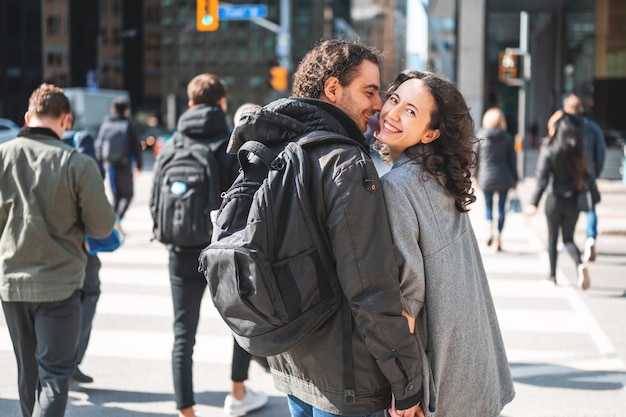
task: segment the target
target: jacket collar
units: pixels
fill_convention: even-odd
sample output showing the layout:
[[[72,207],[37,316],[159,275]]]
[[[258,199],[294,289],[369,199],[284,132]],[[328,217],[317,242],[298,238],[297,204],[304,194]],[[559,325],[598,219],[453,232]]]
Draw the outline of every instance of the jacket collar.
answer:
[[[38,138],[42,136],[49,138],[53,138],[59,140],[61,140],[54,131],[48,128],[40,127],[23,127],[17,134],[18,137],[30,137],[34,136]],[[46,138],[41,138],[44,139]]]

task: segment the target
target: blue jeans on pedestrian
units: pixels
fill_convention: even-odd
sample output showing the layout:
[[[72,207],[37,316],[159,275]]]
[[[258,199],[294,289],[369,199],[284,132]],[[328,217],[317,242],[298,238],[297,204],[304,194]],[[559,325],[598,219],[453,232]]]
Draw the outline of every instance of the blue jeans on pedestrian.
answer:
[[[292,417],[340,417],[344,415],[328,413],[318,409],[310,405],[291,395],[288,395],[288,404],[290,412]],[[368,414],[350,415],[350,417],[377,417],[377,412]]]
[[[502,232],[505,219],[505,210],[508,192],[509,188],[503,190],[489,191],[484,191],[485,202],[486,210],[486,218],[490,225],[493,221],[493,198],[495,193],[498,193],[498,213],[497,232],[499,236]]]
[[[198,272],[198,259],[199,251],[177,252],[170,250],[169,255],[169,266],[171,290],[174,310],[174,344],[172,352],[172,367],[175,397],[177,409],[187,408],[195,405],[193,386],[193,361],[192,357],[200,315],[200,309],[203,296],[207,284],[203,275]]]
[[[586,238],[593,238],[595,239],[597,235],[597,214],[596,216],[595,205],[591,210],[586,212],[586,219],[587,223],[586,232]]]

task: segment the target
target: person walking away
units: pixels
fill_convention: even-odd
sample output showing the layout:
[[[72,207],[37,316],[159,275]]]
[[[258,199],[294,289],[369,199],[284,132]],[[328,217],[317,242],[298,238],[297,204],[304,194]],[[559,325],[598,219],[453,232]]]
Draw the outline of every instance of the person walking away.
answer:
[[[579,97],[572,93],[565,98],[563,102],[563,111],[566,113],[581,116],[583,121],[583,128],[585,141],[588,170],[594,176],[589,180],[594,182],[599,178],[604,166],[606,155],[606,142],[602,130],[595,121],[589,118],[584,116],[584,107]],[[595,207],[596,203],[593,203],[588,211],[586,211],[586,219],[587,223],[586,232],[586,237],[582,261],[591,262],[595,261],[596,255],[597,223],[597,215]]]
[[[101,263],[97,254],[87,254],[87,262],[85,270],[85,278],[81,292],[81,310],[82,314],[76,367],[72,379],[75,383],[89,383],[93,382],[93,377],[85,374],[79,369],[79,365],[82,363],[89,341],[97,304],[100,294],[100,283],[99,272],[101,267]],[[79,152],[89,156],[96,160],[102,179],[104,179],[105,173],[102,164],[97,160],[95,152],[95,140],[88,131],[82,130],[80,131],[74,130],[74,114],[70,113],[67,129],[62,136],[62,141],[68,145],[73,147]]]
[[[17,361],[19,401],[22,415],[26,417],[62,417],[66,410],[70,380],[75,371],[81,321],[80,290],[84,280],[87,257],[83,245],[85,234],[95,237],[106,237],[111,233],[116,217],[107,199],[102,179],[95,161],[66,145],[60,139],[70,119],[70,102],[59,87],[44,83],[32,92],[25,118],[25,127],[20,130],[16,139],[0,145],[0,266],[0,298]]]
[[[474,125],[470,111],[462,95],[452,83],[431,72],[405,71],[397,76],[386,92],[386,101],[380,112],[380,130],[376,136],[383,157],[393,163],[392,169],[381,178],[394,243],[402,259],[399,277],[405,311],[415,322],[415,334],[421,345],[424,398],[422,409],[427,416],[497,417],[505,405],[515,397],[514,389],[504,345],[480,252],[468,213],[470,204],[476,200],[472,190],[471,169],[476,163]]]
[[[353,145],[344,141],[321,143],[306,151],[312,167],[309,181],[311,202],[319,228],[326,237],[344,297],[343,305],[322,326],[286,352],[268,358],[276,389],[286,393],[292,417],[313,416],[371,416],[390,407],[393,391],[395,407],[401,417],[422,415],[418,404],[422,397],[422,381],[419,351],[416,340],[411,338],[407,320],[403,315],[398,280],[398,270],[379,179],[364,135],[371,116],[381,109],[379,55],[375,50],[354,42],[334,39],[318,43],[302,60],[294,74],[292,97],[275,100],[262,108],[243,110],[241,122],[234,130],[227,151],[235,154],[248,139],[258,141],[270,147],[294,140],[306,132],[325,130],[354,141]],[[350,312],[348,321],[341,310]]]
[[[253,358],[262,366],[269,371],[269,365],[266,358],[255,357],[241,347],[233,336],[233,350],[231,366],[231,391],[226,397],[224,403],[223,410],[226,415],[240,416],[262,407],[267,403],[268,399],[267,395],[261,391],[254,391],[245,385],[245,381],[248,380],[248,372],[250,363]],[[238,107],[233,116],[233,126],[238,126],[243,110],[248,109],[260,108],[261,106],[255,103],[247,102]]]
[[[237,159],[231,155],[225,154],[230,132],[225,115],[227,108],[226,86],[222,79],[213,74],[203,73],[194,77],[187,85],[188,109],[179,117],[176,134],[163,146],[156,160],[154,179],[151,194],[151,207],[156,228],[171,228],[160,223],[166,221],[171,221],[174,215],[169,213],[154,214],[158,208],[154,203],[163,189],[161,179],[168,168],[175,166],[171,155],[197,148],[206,157],[209,153],[213,154],[220,167],[218,181],[219,189],[207,190],[216,194],[214,206],[194,210],[188,209],[180,213],[182,227],[186,224],[210,224],[210,219],[196,216],[205,216],[209,211],[219,208],[220,193],[228,188],[237,175],[238,166]],[[194,405],[195,401],[193,387],[193,360],[192,356],[200,315],[201,302],[206,288],[206,282],[202,274],[198,272],[198,257],[201,250],[210,243],[211,235],[208,231],[197,244],[189,245],[190,240],[183,236],[180,241],[167,244],[169,255],[169,271],[174,314],[174,342],[172,352],[172,367],[176,405],[180,417],[195,417]],[[184,195],[187,187],[182,177],[165,181],[166,192],[179,193],[179,187]],[[207,200],[197,203],[209,205]],[[201,166],[202,171],[209,167]]]
[[[500,109],[493,107],[486,111],[482,120],[482,127],[476,134],[481,140],[478,145],[478,162],[475,174],[478,185],[484,193],[486,210],[486,219],[488,223],[488,236],[487,245],[490,246],[493,242],[497,251],[501,251],[501,236],[505,221],[506,205],[508,191],[515,188],[518,182],[517,163],[514,138],[507,131],[506,121],[503,113]],[[493,197],[497,193],[498,202],[498,218],[494,236],[493,213]]]
[[[537,180],[536,187],[526,211],[527,216],[536,214],[538,205],[542,195],[546,193],[545,211],[548,229],[548,250],[550,265],[550,273],[548,279],[556,285],[556,272],[558,251],[557,246],[559,231],[567,252],[577,266],[578,276],[578,285],[583,291],[590,287],[590,278],[587,264],[581,261],[581,254],[574,241],[574,233],[579,214],[577,198],[589,178],[587,162],[585,154],[585,142],[582,129],[584,122],[580,117],[563,112],[559,110],[552,115],[548,122],[549,137],[539,154],[536,174]]]
[[[114,200],[113,205],[116,215],[122,220],[133,198],[133,160],[136,167],[134,175],[140,175],[143,164],[141,143],[139,136],[130,122],[129,117],[130,111],[128,102],[123,98],[118,98],[113,101],[111,108],[111,115],[106,116],[99,130],[96,142],[96,154],[98,158],[104,165],[109,181]]]

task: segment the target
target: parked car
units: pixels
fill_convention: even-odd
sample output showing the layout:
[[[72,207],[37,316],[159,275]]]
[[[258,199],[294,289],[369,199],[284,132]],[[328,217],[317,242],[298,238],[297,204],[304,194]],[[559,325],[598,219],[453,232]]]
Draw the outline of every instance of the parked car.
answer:
[[[16,137],[20,129],[20,127],[12,121],[4,118],[0,118],[0,143],[3,143],[12,139]]]

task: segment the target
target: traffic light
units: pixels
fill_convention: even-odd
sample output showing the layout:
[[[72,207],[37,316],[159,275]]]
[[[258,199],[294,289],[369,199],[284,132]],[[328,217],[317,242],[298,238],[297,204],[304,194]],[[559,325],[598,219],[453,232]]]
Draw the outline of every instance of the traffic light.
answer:
[[[510,80],[518,78],[518,56],[508,51],[502,51],[499,55],[499,69],[498,74],[500,82],[506,82]]]
[[[197,31],[216,31],[219,27],[219,16],[218,12],[219,8],[219,0],[196,0],[197,10],[196,16],[197,24]]]
[[[281,92],[287,90],[288,86],[288,72],[287,68],[280,66],[274,66],[270,68],[270,77],[271,75],[270,83],[273,89]]]

